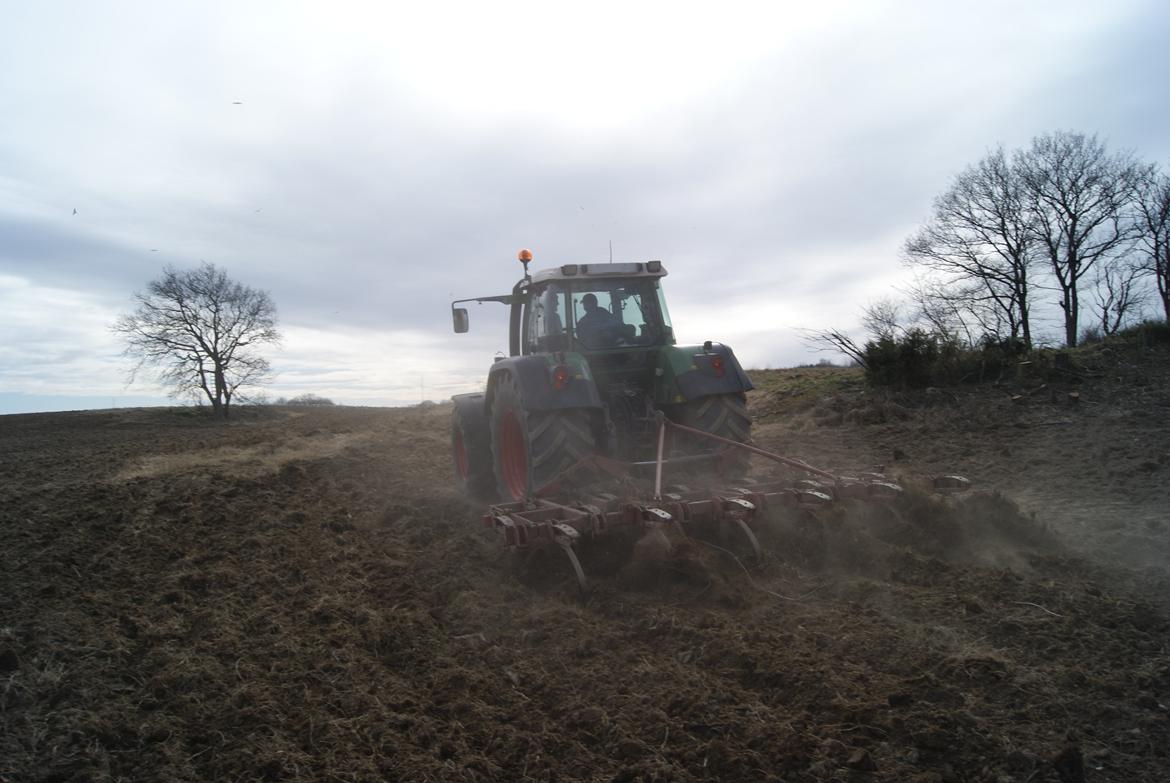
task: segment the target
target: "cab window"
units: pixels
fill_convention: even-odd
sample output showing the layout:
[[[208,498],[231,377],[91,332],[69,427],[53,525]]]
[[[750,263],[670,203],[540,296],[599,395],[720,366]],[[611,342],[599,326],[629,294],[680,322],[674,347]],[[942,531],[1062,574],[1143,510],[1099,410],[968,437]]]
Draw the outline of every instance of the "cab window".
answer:
[[[561,285],[554,283],[531,293],[527,308],[525,330],[526,338],[525,347],[527,353],[531,353],[563,350],[568,346],[565,331],[564,289]]]
[[[586,350],[674,343],[668,319],[657,281],[636,280],[620,285],[575,284],[570,297],[570,308],[577,343]]]

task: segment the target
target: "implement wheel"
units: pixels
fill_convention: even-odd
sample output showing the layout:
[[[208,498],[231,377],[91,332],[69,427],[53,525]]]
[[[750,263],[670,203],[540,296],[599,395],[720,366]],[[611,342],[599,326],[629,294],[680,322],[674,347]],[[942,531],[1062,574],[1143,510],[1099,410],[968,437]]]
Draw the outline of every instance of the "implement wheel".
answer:
[[[483,393],[455,396],[451,430],[453,469],[456,485],[468,497],[477,501],[489,502],[495,499],[495,481],[493,471],[489,421],[485,411]]]
[[[681,424],[741,443],[751,443],[751,418],[748,412],[745,393],[733,393],[709,395],[690,400],[676,407],[673,418]],[[750,464],[750,457],[747,451],[736,449],[726,455],[722,468],[725,477],[732,479],[742,478],[746,474]],[[702,437],[687,434],[680,437],[684,452],[697,453],[717,452],[734,448]]]
[[[497,491],[505,501],[521,500],[543,486],[567,468],[594,452],[595,445],[586,410],[568,409],[548,411],[526,411],[523,406],[520,390],[512,376],[506,375],[497,384],[491,410],[491,443]]]

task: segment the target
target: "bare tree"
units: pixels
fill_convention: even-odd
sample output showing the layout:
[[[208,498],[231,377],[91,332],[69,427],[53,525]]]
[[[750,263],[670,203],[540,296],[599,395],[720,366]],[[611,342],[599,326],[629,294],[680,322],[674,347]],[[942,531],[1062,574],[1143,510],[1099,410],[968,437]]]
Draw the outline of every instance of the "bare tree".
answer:
[[[1026,347],[1031,347],[1029,274],[1033,265],[1032,238],[1024,208],[1024,188],[1018,171],[1008,161],[1001,146],[957,176],[949,189],[935,200],[931,220],[905,243],[902,254],[908,263],[926,270],[938,278],[932,285],[948,293],[947,308],[966,308],[985,326],[995,324],[998,331],[1006,327],[1007,335],[994,331],[995,336],[1022,340]]]
[[[1140,284],[1146,270],[1128,258],[1120,258],[1097,266],[1093,291],[1093,304],[1103,336],[1115,333],[1138,312],[1146,300],[1147,290]]]
[[[1144,272],[1154,277],[1165,319],[1170,320],[1170,174],[1158,171],[1154,165],[1143,170],[1139,182],[1136,210],[1142,260],[1141,265]]]
[[[893,339],[904,329],[902,325],[902,305],[893,299],[887,297],[872,302],[863,308],[862,323],[872,339]]]
[[[975,332],[999,334],[1003,325],[996,320],[995,308],[986,306],[985,297],[981,295],[984,289],[981,283],[969,283],[947,282],[934,275],[927,275],[918,278],[907,287],[906,294],[910,303],[916,308],[915,319],[926,324],[932,334],[948,336],[970,348],[978,341]]]
[[[1064,318],[1066,344],[1071,347],[1077,344],[1081,280],[1097,263],[1105,263],[1126,253],[1136,238],[1135,227],[1126,210],[1134,198],[1140,168],[1130,153],[1110,154],[1095,135],[1060,131],[1034,138],[1029,149],[1017,152],[1013,163],[1021,175],[1026,201],[1026,214],[1031,233],[1049,264],[1059,287]]]
[[[1140,286],[1140,279],[1143,275],[1143,269],[1120,258],[1114,263],[1098,265],[1095,274],[1095,285],[1092,292],[1093,304],[1102,334],[1109,335],[1116,333],[1139,309],[1146,299],[1145,293]]]
[[[255,351],[261,345],[278,343],[275,307],[268,293],[242,285],[229,279],[225,271],[205,262],[198,269],[181,271],[166,266],[162,276],[149,284],[145,292],[135,293],[136,311],[121,316],[112,328],[127,340],[126,355],[138,360],[130,376],[131,383],[144,366],[158,367],[158,379],[171,389],[172,396],[206,397],[216,415],[227,418],[232,400],[240,389],[265,382],[271,373],[269,363]]]
[[[882,298],[867,305],[863,308],[861,321],[871,343],[885,339],[892,340],[907,330],[902,321],[902,304],[890,298]],[[802,339],[805,344],[820,351],[831,351],[841,353],[863,368],[867,366],[866,351],[865,344],[860,345],[846,333],[837,329],[816,330],[812,329],[801,329]]]

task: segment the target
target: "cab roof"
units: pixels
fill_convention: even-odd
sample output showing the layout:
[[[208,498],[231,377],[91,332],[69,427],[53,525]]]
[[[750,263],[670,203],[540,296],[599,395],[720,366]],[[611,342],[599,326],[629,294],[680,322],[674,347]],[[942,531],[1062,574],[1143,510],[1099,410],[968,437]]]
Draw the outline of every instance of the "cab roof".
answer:
[[[614,278],[661,278],[668,274],[661,261],[653,260],[648,262],[567,264],[557,267],[539,271],[532,275],[531,285],[552,281],[567,281]]]

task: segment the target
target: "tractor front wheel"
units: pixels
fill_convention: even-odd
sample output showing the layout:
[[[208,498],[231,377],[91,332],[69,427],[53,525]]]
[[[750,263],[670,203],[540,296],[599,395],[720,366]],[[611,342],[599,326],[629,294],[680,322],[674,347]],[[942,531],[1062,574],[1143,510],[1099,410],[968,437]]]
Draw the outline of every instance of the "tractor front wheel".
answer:
[[[497,384],[491,410],[491,440],[496,483],[500,496],[506,500],[521,500],[544,486],[566,469],[593,452],[595,447],[587,411],[580,409],[567,409],[547,411],[529,411],[524,408],[519,386],[511,375],[504,375]]]
[[[483,394],[466,395],[467,399],[455,398],[451,427],[453,470],[457,486],[466,496],[477,501],[490,501],[495,499],[495,484],[492,465],[489,422],[483,407]]]

